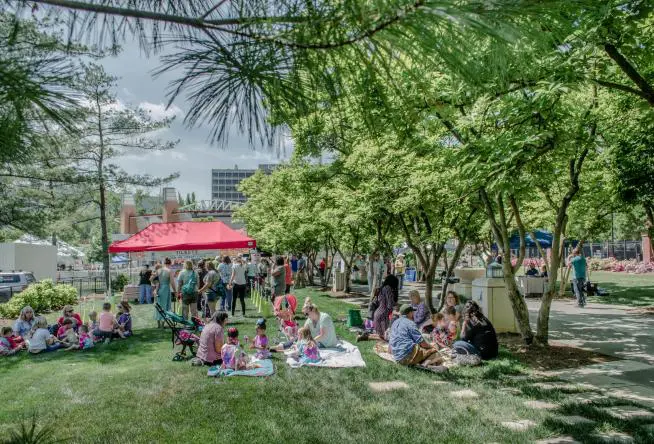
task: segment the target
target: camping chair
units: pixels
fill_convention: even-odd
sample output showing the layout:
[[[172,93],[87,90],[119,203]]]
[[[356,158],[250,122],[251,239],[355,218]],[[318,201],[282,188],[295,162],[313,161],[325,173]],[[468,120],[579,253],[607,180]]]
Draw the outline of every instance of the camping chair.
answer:
[[[186,355],[186,349],[188,348],[193,356],[195,356],[195,352],[194,347],[197,343],[197,337],[194,333],[198,327],[197,322],[187,320],[176,313],[164,310],[159,303],[155,303],[155,308],[167,326],[170,327],[172,334],[171,338],[174,350],[176,345],[182,345],[182,350],[176,354],[174,360],[184,359]]]

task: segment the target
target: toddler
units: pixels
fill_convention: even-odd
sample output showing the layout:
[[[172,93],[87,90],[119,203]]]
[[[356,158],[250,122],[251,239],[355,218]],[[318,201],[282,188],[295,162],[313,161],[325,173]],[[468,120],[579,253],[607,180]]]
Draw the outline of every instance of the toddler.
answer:
[[[130,312],[131,307],[127,301],[122,301],[117,307],[119,316],[117,321],[118,325],[119,334],[122,333],[122,338],[128,337],[132,335],[132,322]]]
[[[89,328],[87,325],[83,325],[80,327],[79,342],[78,348],[82,350],[89,349],[93,347],[94,343],[93,339],[89,333]]]
[[[248,369],[248,361],[247,356],[240,345],[238,338],[239,333],[237,327],[232,327],[228,329],[227,336],[227,343],[222,346],[221,351],[222,363],[221,368],[225,369],[240,370]]]
[[[303,327],[298,330],[299,339],[295,358],[302,363],[319,363],[321,359],[317,344],[313,338],[310,329],[307,327]]]
[[[262,318],[257,321],[256,326],[256,335],[253,342],[251,346],[252,349],[256,349],[255,357],[258,359],[266,359],[270,358],[270,353],[268,345],[268,339],[266,335],[266,326],[265,319]]]
[[[452,307],[447,307],[444,312],[437,313],[432,316],[432,320],[435,326],[434,330],[432,332],[432,336],[433,342],[440,348],[450,348],[458,336],[458,329],[456,319],[456,310]]]
[[[94,332],[99,326],[97,319],[98,315],[96,311],[91,311],[89,314],[89,321],[87,325],[90,332]]]
[[[68,333],[69,330],[73,329],[73,319],[69,318],[65,318],[58,329],[56,335],[58,340],[62,341],[67,337]]]
[[[12,355],[18,352],[22,349],[22,344],[20,345],[16,344],[13,339],[13,331],[11,327],[3,327],[0,338],[0,356],[7,356]]]

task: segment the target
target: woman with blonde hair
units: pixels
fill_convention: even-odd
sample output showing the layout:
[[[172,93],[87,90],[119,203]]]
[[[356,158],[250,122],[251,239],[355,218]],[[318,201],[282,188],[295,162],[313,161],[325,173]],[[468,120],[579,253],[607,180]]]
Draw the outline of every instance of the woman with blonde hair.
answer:
[[[14,323],[13,328],[14,335],[19,337],[26,338],[31,334],[35,321],[34,311],[31,306],[26,306],[21,309],[19,317]]]

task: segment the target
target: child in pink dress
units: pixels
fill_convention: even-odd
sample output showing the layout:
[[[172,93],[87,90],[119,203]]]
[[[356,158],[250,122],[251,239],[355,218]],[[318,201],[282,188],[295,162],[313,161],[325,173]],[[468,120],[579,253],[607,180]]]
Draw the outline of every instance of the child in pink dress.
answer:
[[[248,362],[247,355],[243,350],[238,339],[239,332],[237,328],[232,327],[228,329],[227,337],[228,335],[227,343],[222,346],[221,351],[221,356],[223,361],[221,367],[222,369],[243,370],[247,369],[247,364]]]
[[[82,350],[89,349],[93,347],[94,343],[93,339],[89,333],[89,329],[88,325],[83,325],[80,327],[79,342],[79,349]]]
[[[266,335],[266,326],[265,319],[262,318],[257,321],[256,326],[256,335],[252,344],[251,348],[256,350],[255,359],[269,359],[271,355],[269,350],[268,343],[268,339]]]
[[[297,347],[296,358],[300,363],[318,363],[322,361],[319,351],[318,346],[311,334],[311,330],[307,327],[303,327],[298,330],[299,340],[296,346]]]

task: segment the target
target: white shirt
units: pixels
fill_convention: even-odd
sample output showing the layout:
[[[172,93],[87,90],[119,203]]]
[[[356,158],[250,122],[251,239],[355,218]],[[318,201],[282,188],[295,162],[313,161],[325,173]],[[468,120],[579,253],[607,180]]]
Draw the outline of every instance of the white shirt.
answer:
[[[245,285],[247,281],[246,279],[247,269],[246,265],[240,264],[234,264],[232,268],[233,272],[233,283],[237,285]]]
[[[43,328],[38,328],[33,334],[29,342],[29,351],[36,351],[45,350],[47,347],[47,340],[51,335],[47,329]]]

